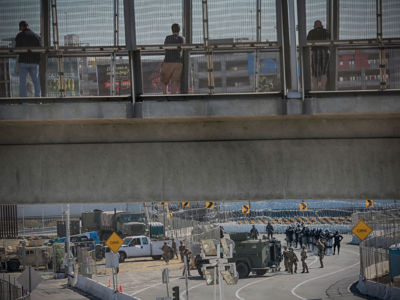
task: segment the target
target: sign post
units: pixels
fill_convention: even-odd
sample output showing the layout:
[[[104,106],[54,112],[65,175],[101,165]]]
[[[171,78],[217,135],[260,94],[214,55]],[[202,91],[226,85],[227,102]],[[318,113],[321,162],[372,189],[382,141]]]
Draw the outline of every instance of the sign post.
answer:
[[[107,238],[106,245],[115,253],[113,254],[117,254],[119,249],[122,246],[123,242],[123,241],[114,231],[108,239]],[[118,289],[117,275],[115,264],[111,264],[113,265],[112,268],[113,279],[114,291],[117,291]]]

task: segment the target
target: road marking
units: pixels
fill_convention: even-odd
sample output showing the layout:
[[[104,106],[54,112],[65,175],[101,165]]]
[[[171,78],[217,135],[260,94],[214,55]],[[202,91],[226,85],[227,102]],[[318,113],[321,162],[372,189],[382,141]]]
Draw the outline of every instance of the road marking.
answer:
[[[269,277],[253,282],[251,282],[238,289],[235,294],[236,298],[240,300],[245,300],[245,299],[239,296],[239,292],[245,288],[246,288],[250,286],[258,283],[267,280],[273,276],[269,276]],[[313,265],[316,261],[317,263],[317,257],[315,257],[314,261],[309,264],[309,266]]]
[[[296,297],[302,300],[309,300],[306,298],[302,297],[295,293],[295,290],[299,287],[311,281],[322,278],[327,277],[334,274],[344,271],[353,267],[359,264],[359,262],[349,266],[335,271],[324,275],[311,278],[304,281],[296,285],[291,291],[292,294]],[[359,254],[353,251],[348,251],[350,252]]]
[[[136,291],[129,296],[133,296],[142,292],[149,289],[163,284],[164,283],[157,283],[152,285],[151,285],[144,288]],[[174,281],[180,279],[179,277],[177,278],[170,279],[170,281]]]
[[[188,291],[192,290],[192,289],[196,288],[205,284],[205,282],[203,282],[199,284],[191,287],[187,289],[189,290]],[[180,297],[184,300],[185,300],[185,299],[184,295],[186,294],[186,290],[184,290],[180,295]]]

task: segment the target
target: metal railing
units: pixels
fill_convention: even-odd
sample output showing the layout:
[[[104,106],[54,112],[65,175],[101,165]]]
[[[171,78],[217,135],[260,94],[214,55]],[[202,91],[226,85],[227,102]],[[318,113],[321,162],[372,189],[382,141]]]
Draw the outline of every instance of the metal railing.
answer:
[[[181,93],[188,96],[213,95],[222,93],[271,94],[287,97],[290,86],[298,86],[297,92],[301,92],[303,100],[308,94],[317,95],[321,92],[312,90],[309,68],[309,49],[316,46],[329,48],[331,52],[328,90],[323,92],[358,91],[385,91],[400,90],[400,64],[397,53],[400,49],[400,38],[386,38],[385,30],[390,29],[391,13],[387,8],[391,4],[378,0],[375,5],[358,6],[356,13],[362,15],[362,9],[367,10],[370,15],[375,8],[376,16],[367,20],[378,24],[375,31],[376,39],[367,39],[371,34],[360,35],[362,40],[343,40],[339,34],[343,27],[352,25],[347,19],[341,22],[338,13],[342,1],[328,1],[320,4],[309,1],[298,1],[299,36],[300,40],[297,50],[300,54],[296,60],[301,69],[291,69],[286,51],[291,47],[285,39],[286,30],[282,24],[288,23],[289,18],[286,4],[279,8],[283,1],[258,0],[253,3],[226,1],[223,14],[219,16],[214,9],[222,4],[211,0],[197,1],[185,0],[180,3],[168,2],[156,5],[150,1],[136,1],[131,21],[125,19],[123,6],[126,2],[121,0],[90,2],[81,1],[80,7],[87,7],[89,22],[95,22],[96,13],[103,13],[97,7],[108,7],[109,13],[102,15],[105,19],[98,32],[87,33],[85,26],[77,27],[84,18],[79,15],[85,12],[69,12],[67,1],[37,0],[35,6],[41,8],[42,23],[33,25],[39,26],[45,47],[32,49],[16,48],[0,48],[0,68],[4,70],[0,75],[0,85],[4,86],[0,97],[18,97],[18,79],[13,72],[16,55],[27,52],[41,53],[43,61],[40,68],[44,70],[41,81],[45,96],[54,98],[67,97],[84,97],[85,101],[95,96],[111,98],[122,94],[126,99],[131,96],[140,101],[146,100],[147,95],[163,97],[159,81],[159,71],[165,50],[175,49],[183,51],[185,76],[183,76]],[[160,44],[169,30],[171,20],[164,13],[165,8],[171,9],[170,15],[179,18],[175,21],[183,24],[183,34],[189,43],[178,46],[168,46]],[[319,15],[332,33],[331,40],[304,42],[304,33],[312,27],[311,20]],[[134,51],[128,51],[130,43],[124,40],[124,31],[132,26],[132,19],[136,24],[131,29],[135,31]],[[150,36],[145,30],[154,26],[162,32],[159,37]],[[230,24],[233,29],[241,24],[246,26],[230,33],[218,27]],[[160,12],[163,16],[155,20],[147,12],[150,8]],[[233,21],[228,14],[242,12],[242,19]],[[18,7],[24,5],[23,1],[17,1],[12,11],[18,16]],[[11,43],[12,38],[2,39]],[[82,35],[80,42],[77,32]],[[294,80],[300,84],[290,84]],[[275,24],[274,31],[269,27]],[[64,43],[59,34],[64,36]],[[97,41],[104,41],[102,46]],[[100,101],[98,97],[91,100]]]
[[[364,279],[371,280],[384,284],[391,284],[389,261],[390,262],[389,248],[393,245],[400,243],[400,210],[398,209],[390,210],[355,214],[354,219],[355,223],[361,220],[373,229],[373,230],[369,237],[360,243],[360,274]]]
[[[15,281],[16,281],[14,276],[13,279],[10,275],[6,276],[5,276],[4,272],[2,278],[0,278],[0,299],[5,300],[15,300],[30,299],[30,295],[27,295],[23,288],[18,286]]]

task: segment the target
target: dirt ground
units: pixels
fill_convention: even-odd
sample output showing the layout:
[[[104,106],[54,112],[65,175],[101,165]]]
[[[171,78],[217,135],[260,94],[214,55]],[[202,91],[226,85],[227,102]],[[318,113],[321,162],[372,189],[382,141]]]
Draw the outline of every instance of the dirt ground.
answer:
[[[164,260],[154,260],[151,258],[143,257],[141,258],[127,258],[124,262],[119,264],[119,273],[128,273],[133,271],[148,272],[156,271],[160,271],[165,268],[168,267],[169,270],[183,270],[183,264],[180,259],[175,257],[174,259],[170,260],[167,265]],[[111,269],[105,267],[105,259],[97,262],[96,266],[98,275],[108,275],[112,274]]]

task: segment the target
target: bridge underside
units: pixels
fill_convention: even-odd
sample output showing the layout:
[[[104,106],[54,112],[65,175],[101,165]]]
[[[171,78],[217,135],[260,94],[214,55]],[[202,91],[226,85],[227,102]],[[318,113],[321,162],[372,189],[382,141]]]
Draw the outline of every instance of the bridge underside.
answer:
[[[180,201],[298,199],[400,199],[400,113],[367,115],[320,115],[314,116],[298,115],[286,116],[177,118],[29,121],[0,121],[0,203],[34,204],[39,203],[80,203],[163,201]]]

